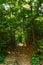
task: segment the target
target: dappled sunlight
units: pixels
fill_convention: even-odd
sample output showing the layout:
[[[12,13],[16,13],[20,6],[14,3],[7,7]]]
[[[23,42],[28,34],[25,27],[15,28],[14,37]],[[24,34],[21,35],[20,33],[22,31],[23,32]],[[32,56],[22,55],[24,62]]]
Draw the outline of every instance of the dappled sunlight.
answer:
[[[22,43],[18,43],[17,46],[24,47],[28,46],[27,45]]]
[[[11,52],[9,51],[6,53],[11,54]]]
[[[9,4],[6,4],[4,3],[2,4],[6,11],[7,10],[10,8]]]

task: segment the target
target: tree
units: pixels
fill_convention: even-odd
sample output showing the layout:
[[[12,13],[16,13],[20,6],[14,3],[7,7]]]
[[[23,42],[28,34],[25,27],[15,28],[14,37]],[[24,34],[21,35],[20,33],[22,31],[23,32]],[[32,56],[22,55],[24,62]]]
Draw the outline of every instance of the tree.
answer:
[[[0,34],[1,37],[0,40],[2,40],[3,42],[5,42],[5,43],[11,43],[12,44],[12,43],[15,43],[15,33],[18,28],[23,29],[23,32],[24,32],[25,36],[24,37],[25,37],[25,40],[28,45],[28,43],[32,43],[36,45],[36,41],[38,39],[39,36],[38,36],[38,34],[40,35],[40,33],[41,33],[41,35],[43,35],[43,31],[42,31],[43,30],[43,22],[42,21],[43,21],[42,17],[43,17],[42,13],[43,14],[43,1],[42,0],[29,0],[28,2],[27,0],[24,1],[24,0],[16,0],[14,1],[14,0],[6,0],[6,1],[0,1],[0,32],[1,34]],[[2,39],[2,34],[3,34],[4,41],[3,41],[3,39]],[[42,27],[39,29],[39,27]],[[40,19],[41,16],[41,19]],[[39,23],[41,23],[39,24]],[[38,32],[38,31],[40,31]],[[39,33],[39,32],[41,32]],[[40,22],[39,22],[40,21]],[[38,23],[38,24],[37,23]],[[40,24],[41,24],[41,25]],[[42,37],[43,38],[43,37]]]

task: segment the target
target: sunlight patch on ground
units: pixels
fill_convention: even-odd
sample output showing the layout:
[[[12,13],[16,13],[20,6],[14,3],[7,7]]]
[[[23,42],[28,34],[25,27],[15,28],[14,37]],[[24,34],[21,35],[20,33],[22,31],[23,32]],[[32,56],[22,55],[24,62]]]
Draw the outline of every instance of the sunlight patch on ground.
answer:
[[[24,44],[23,43],[19,43],[18,46],[23,46]]]
[[[16,46],[24,47],[22,46],[26,47],[26,44],[20,43]]]

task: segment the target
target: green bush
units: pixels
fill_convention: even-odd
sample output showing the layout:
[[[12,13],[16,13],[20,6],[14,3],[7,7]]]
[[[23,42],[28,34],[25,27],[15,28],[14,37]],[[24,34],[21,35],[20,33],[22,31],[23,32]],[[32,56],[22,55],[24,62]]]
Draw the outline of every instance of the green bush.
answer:
[[[6,52],[5,54],[5,50],[4,52],[3,47],[0,47],[0,63],[3,63],[5,58],[7,54]]]
[[[3,63],[4,61],[4,57],[2,56],[0,56],[0,63]]]
[[[0,63],[4,63],[5,57],[5,55],[0,55]]]
[[[0,63],[3,63],[6,56],[5,52],[0,52]]]
[[[0,51],[0,62],[1,64],[4,60],[4,56]]]
[[[40,55],[39,56],[40,60],[43,60],[43,54],[42,54]]]
[[[37,40],[36,43],[38,50],[43,53],[43,39],[39,40]]]
[[[32,65],[38,65],[39,60],[39,56],[35,54],[31,56],[30,61]]]

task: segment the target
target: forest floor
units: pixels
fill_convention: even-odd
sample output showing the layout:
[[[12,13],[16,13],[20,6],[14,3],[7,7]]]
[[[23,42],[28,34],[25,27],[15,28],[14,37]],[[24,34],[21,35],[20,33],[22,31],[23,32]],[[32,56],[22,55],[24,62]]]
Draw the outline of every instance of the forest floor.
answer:
[[[31,65],[30,61],[29,60],[32,54],[34,54],[34,51],[32,49],[33,46],[30,44],[27,49],[27,47],[21,47],[17,46],[15,49],[8,51],[10,50],[6,51],[9,53],[5,59],[5,63],[4,64],[0,64],[1,65]]]
[[[14,57],[18,63],[17,64],[20,65],[31,65],[30,61],[29,60],[30,56],[34,53],[33,52],[30,44],[28,48],[26,47],[22,47],[18,46],[14,49],[13,50],[12,52],[11,50],[10,56],[9,54],[6,58],[6,60],[9,64],[13,64],[14,60]],[[15,65],[16,65],[16,64],[15,64]]]

